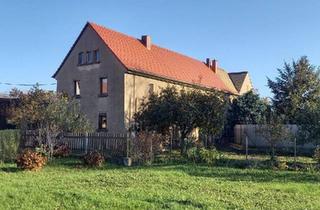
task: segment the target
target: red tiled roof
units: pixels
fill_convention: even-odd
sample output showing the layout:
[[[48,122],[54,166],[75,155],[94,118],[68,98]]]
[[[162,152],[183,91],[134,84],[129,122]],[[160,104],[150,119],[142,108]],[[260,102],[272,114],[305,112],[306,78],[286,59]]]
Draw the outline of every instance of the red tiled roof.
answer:
[[[214,88],[233,93],[210,68],[200,61],[189,57],[152,44],[150,51],[142,44],[140,40],[115,31],[103,27],[94,23],[88,23],[94,29],[104,42],[113,52],[124,65],[128,69],[161,77],[169,79],[197,85],[209,88]]]

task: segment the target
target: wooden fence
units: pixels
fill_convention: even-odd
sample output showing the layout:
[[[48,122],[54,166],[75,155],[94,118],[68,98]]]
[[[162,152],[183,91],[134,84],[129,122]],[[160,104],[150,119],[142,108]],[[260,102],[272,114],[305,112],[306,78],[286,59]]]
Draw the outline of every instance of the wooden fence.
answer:
[[[55,140],[55,144],[65,143],[71,150],[72,154],[77,155],[83,155],[90,151],[98,151],[102,152],[107,156],[126,156],[128,152],[129,148],[128,138],[126,134],[121,134],[99,133],[90,133],[86,134],[76,133],[65,133],[61,134],[57,140]],[[34,147],[39,138],[38,136],[38,132],[34,131],[27,131],[21,134],[22,139],[24,139],[24,147]]]
[[[97,133],[80,134],[68,133],[64,133],[58,142],[61,143],[67,144],[68,146],[74,154],[85,154],[89,151],[94,151],[94,150],[103,152],[107,155],[114,156],[126,156],[128,148],[128,139],[126,134],[119,134]]]

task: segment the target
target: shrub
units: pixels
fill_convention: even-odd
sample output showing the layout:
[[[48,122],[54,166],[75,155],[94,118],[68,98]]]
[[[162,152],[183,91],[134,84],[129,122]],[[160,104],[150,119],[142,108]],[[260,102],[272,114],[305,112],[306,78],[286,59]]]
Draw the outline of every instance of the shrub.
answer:
[[[42,168],[47,162],[47,157],[31,149],[27,148],[28,149],[25,149],[18,155],[16,161],[18,169],[19,168],[26,170],[36,171]]]
[[[199,162],[200,158],[199,153],[199,149],[197,147],[193,147],[187,150],[187,158],[193,162],[194,163]]]
[[[20,139],[20,135],[19,130],[4,130],[0,131],[0,163],[1,161],[8,162],[14,162],[14,161],[16,158],[18,150]]]
[[[131,139],[130,150],[130,158],[131,156],[133,162],[137,164],[143,165],[146,164],[151,164],[154,158],[155,154],[159,154],[162,149],[163,136],[159,134],[150,133],[144,132],[139,132],[135,137]]]
[[[63,143],[62,143],[54,146],[53,155],[55,157],[66,157],[70,155],[71,151],[69,147],[67,147],[69,146]]]
[[[187,150],[187,156],[188,160],[190,160],[195,163],[198,162],[205,163],[209,165],[213,165],[217,163],[216,162],[222,158],[222,155],[214,148],[210,149],[195,147],[193,147]]]
[[[100,152],[96,151],[91,151],[85,155],[84,158],[84,164],[92,167],[101,167],[105,161],[105,158],[104,157]]]
[[[315,150],[314,151],[314,156],[313,156],[316,161],[320,164],[320,146],[317,146]]]
[[[222,156],[221,155],[215,148],[211,149],[200,148],[199,153],[201,161],[209,165],[214,165],[217,161],[217,160],[221,159]]]

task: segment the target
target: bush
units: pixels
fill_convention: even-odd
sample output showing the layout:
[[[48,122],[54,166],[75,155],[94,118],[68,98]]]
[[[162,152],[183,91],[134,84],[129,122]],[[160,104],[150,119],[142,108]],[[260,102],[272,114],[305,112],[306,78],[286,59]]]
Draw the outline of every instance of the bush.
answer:
[[[0,163],[1,161],[8,162],[14,162],[14,161],[16,158],[20,141],[20,135],[19,130],[3,130],[1,131],[0,132]]]
[[[62,143],[54,146],[53,155],[55,157],[66,157],[70,155],[71,151],[69,147],[67,147],[69,146],[63,143]]]
[[[28,149],[25,149],[18,155],[16,161],[18,169],[19,168],[26,170],[36,171],[42,168],[47,162],[47,157],[31,149],[27,148]]]
[[[217,161],[217,160],[221,159],[222,156],[221,155],[215,148],[211,149],[209,149],[201,148],[199,151],[200,158],[202,161],[203,162],[209,165],[214,165]]]
[[[187,150],[187,156],[188,160],[190,160],[194,163],[199,162],[200,158],[199,153],[199,149],[197,147],[193,147]]]
[[[144,132],[141,132],[137,134],[137,136],[132,139],[131,138],[130,151],[130,158],[131,156],[133,162],[137,164],[143,165],[146,164],[151,164],[154,158],[155,154],[159,154],[162,149],[162,145],[163,139],[161,135],[160,134],[156,134]]]
[[[313,156],[316,161],[320,164],[320,146],[317,146],[315,150],[314,151],[314,156]]]
[[[217,161],[221,159],[222,157],[221,153],[216,150],[215,148],[209,149],[203,148],[193,147],[187,150],[187,158],[193,162],[196,163],[196,162],[201,163],[205,163],[208,165],[215,165]]]
[[[105,161],[105,158],[104,157],[100,152],[96,151],[92,151],[88,153],[84,156],[84,164],[92,167],[101,167]]]

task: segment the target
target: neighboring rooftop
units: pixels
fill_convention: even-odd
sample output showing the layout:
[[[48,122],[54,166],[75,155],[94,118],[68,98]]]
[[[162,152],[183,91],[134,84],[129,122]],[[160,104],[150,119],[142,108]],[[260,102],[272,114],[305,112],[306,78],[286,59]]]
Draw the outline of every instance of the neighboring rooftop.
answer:
[[[238,92],[240,92],[246,77],[247,77],[248,73],[247,71],[242,71],[244,72],[235,72],[229,73],[229,76]]]

